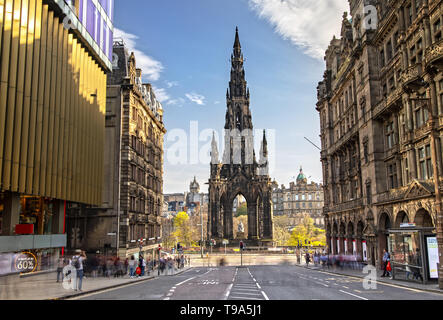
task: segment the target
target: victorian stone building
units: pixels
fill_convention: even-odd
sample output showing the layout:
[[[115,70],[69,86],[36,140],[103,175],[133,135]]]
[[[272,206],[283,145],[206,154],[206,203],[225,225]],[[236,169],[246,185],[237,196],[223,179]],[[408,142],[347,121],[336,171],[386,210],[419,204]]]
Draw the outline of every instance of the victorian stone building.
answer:
[[[314,224],[318,227],[324,227],[323,207],[324,203],[323,186],[314,182],[309,183],[302,169],[300,169],[300,173],[296,179],[296,183],[291,182],[289,188],[287,188],[283,185],[279,188],[275,188],[273,191],[274,216],[287,216],[292,226],[295,226],[301,224],[306,214],[314,220]]]
[[[423,249],[418,238],[397,240],[405,223],[411,223],[411,234],[419,231],[435,235],[437,224],[436,192],[438,188],[434,182],[435,171],[442,172],[443,83],[442,66],[443,59],[442,44],[442,1],[432,0],[372,1],[350,0],[351,19],[345,14],[343,18],[341,37],[332,40],[326,52],[326,70],[323,81],[319,83],[317,109],[320,114],[325,201],[324,217],[326,221],[329,250],[335,253],[356,252],[373,264],[379,265],[384,248],[388,248],[396,261],[402,261],[401,254],[397,254],[401,245],[406,256],[414,249]],[[365,14],[375,14],[374,9],[369,13],[370,5],[375,6],[377,18]]]
[[[233,53],[231,57],[231,79],[227,93],[227,104],[224,151],[222,163],[220,163],[217,145],[214,137],[212,145],[211,160],[211,174],[209,182],[209,202],[208,239],[223,239],[234,240],[233,221],[233,202],[240,193],[246,200],[248,209],[248,240],[251,245],[265,245],[272,244],[273,237],[272,190],[272,183],[268,173],[268,156],[266,136],[264,133],[260,155],[260,161],[256,162],[252,132],[253,128],[250,107],[250,95],[245,78],[244,61],[237,28]]]
[[[136,58],[133,53],[129,54],[123,41],[115,40],[113,51],[113,73],[108,76],[106,115],[106,138],[105,149],[103,203],[100,209],[87,209],[88,215],[79,224],[83,223],[87,229],[87,235],[82,244],[82,248],[92,251],[97,250],[115,253],[118,244],[118,255],[123,258],[141,253],[154,254],[156,249],[161,242],[161,214],[163,206],[163,138],[166,131],[164,126],[162,105],[156,98],[151,85],[142,82],[142,70],[136,68]]]
[[[200,193],[200,186],[197,180],[194,176],[194,180],[190,182],[189,191],[183,193],[165,194],[164,199],[168,204],[167,209],[165,212],[169,214],[174,216],[180,212],[187,212],[189,216],[195,215],[199,215],[201,211],[205,215],[207,215],[208,209],[208,193]]]

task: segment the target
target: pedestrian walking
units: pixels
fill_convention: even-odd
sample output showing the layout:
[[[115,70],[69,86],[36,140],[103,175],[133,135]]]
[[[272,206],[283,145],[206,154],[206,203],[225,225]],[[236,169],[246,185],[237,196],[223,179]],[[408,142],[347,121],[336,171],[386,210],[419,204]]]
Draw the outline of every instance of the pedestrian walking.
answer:
[[[142,263],[141,272],[141,276],[144,276],[145,275],[146,265],[146,259],[145,261],[144,257],[142,257]]]
[[[97,251],[96,254],[91,260],[92,277],[95,278],[97,278],[99,265],[100,265],[99,256],[98,257],[99,251]]]
[[[127,275],[128,274],[129,260],[130,259],[126,258],[124,264],[124,275]]]
[[[306,262],[306,266],[309,267],[309,264],[311,260],[310,254],[311,253],[307,252],[305,258]]]
[[[83,270],[84,272],[84,268],[83,263],[86,259],[87,258],[85,252],[81,250],[76,250],[77,255],[73,256],[71,264],[76,270],[76,276],[75,280],[74,289],[76,291],[82,291],[82,282],[84,275]]]
[[[60,274],[61,276],[61,281],[63,282],[64,277],[63,272],[63,270],[66,264],[66,261],[64,257],[60,257],[57,262],[57,283],[61,282],[60,281]]]
[[[417,247],[416,252],[414,258],[414,264],[418,267],[413,268],[414,270],[413,276],[416,280],[420,279],[423,283],[423,276],[421,275],[420,268],[422,266],[420,250]]]
[[[129,267],[130,274],[130,278],[134,278],[135,274],[135,272],[137,261],[136,261],[134,256],[132,254],[131,258],[128,263]]]
[[[383,261],[383,269],[384,271],[382,276],[380,277],[391,277],[391,274],[389,270],[388,269],[388,265],[390,265],[390,255],[386,248],[385,250],[384,248]]]

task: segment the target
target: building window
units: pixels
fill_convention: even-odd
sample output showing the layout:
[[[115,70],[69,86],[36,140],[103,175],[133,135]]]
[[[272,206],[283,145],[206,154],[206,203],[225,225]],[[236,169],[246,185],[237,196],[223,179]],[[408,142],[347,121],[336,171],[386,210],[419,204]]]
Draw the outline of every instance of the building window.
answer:
[[[421,101],[417,101],[415,104],[414,112],[416,129],[420,128],[427,124],[427,123],[429,119],[429,113],[427,108],[422,105]],[[424,94],[419,96],[419,99],[426,99],[426,94]]]
[[[408,158],[405,158],[404,161],[405,175],[404,180],[404,184],[405,186],[409,184],[410,182],[410,175],[409,166],[409,162]]]
[[[389,189],[394,189],[398,187],[397,182],[397,168],[396,164],[391,164],[389,165],[388,166],[388,177]]]
[[[136,210],[136,198],[134,197],[130,197],[130,211],[135,212]]]
[[[428,146],[419,149],[419,155],[420,171],[421,177],[423,180],[427,180],[432,178],[433,176],[433,170],[431,158],[431,150],[430,145],[426,145]]]
[[[380,52],[380,67],[384,67],[385,65],[385,56],[383,48]]]
[[[372,204],[372,198],[371,185],[369,182],[367,185],[366,183],[366,187],[367,203],[368,205]]]
[[[395,122],[390,122],[386,127],[386,137],[387,149],[389,150],[393,148],[396,142],[395,140],[394,123]]]
[[[392,58],[393,56],[392,43],[390,39],[387,43],[386,48],[387,59],[388,63]]]
[[[368,142],[364,142],[363,146],[364,152],[364,159],[366,164],[369,163],[369,157],[368,146]]]
[[[406,8],[407,12],[407,20],[408,18],[407,23],[408,27],[412,24],[413,18],[413,10],[411,5],[410,5]]]
[[[436,21],[433,25],[433,32],[434,42],[436,42],[440,41],[442,37],[441,26],[441,20],[440,18],[436,20]]]
[[[439,83],[440,98],[439,101],[440,102],[439,115],[443,115],[443,80],[440,80]]]

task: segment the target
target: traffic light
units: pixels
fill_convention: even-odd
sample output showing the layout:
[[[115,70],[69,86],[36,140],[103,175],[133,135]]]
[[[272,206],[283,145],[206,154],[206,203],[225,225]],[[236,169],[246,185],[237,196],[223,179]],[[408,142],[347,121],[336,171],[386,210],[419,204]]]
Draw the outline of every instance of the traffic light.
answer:
[[[240,249],[243,250],[244,249],[244,245],[243,241],[240,241]]]

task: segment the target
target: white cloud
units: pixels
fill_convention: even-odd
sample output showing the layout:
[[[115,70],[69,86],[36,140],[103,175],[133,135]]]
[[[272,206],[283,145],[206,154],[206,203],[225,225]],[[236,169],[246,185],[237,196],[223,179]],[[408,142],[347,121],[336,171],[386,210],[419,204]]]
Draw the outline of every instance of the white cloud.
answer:
[[[341,13],[349,10],[349,5],[348,1],[338,0],[323,0],[319,1],[307,0],[249,0],[250,7],[262,18],[266,19],[284,39],[288,39],[293,43],[303,49],[305,53],[312,57],[319,59],[323,59],[326,50],[334,34],[338,37],[340,36],[342,17]]]
[[[176,99],[172,99],[168,100],[166,104],[168,105],[172,105],[183,106],[184,102],[185,104],[185,99],[184,99],[180,97],[181,98]]]
[[[194,102],[199,105],[205,105],[205,97],[201,95],[194,93],[188,93],[185,95],[190,101]]]
[[[142,69],[142,77],[150,81],[156,81],[160,79],[160,75],[164,68],[162,63],[147,55],[135,47],[137,47],[136,40],[140,38],[136,35],[127,33],[117,28],[114,28],[114,38],[122,38],[124,41],[129,53],[134,52],[136,61],[137,67],[138,68]]]
[[[153,85],[153,89],[156,99],[162,103],[166,103],[170,98],[169,94],[168,94],[164,88],[157,88],[154,86]]]
[[[173,87],[178,86],[178,82],[176,81],[165,81],[166,84],[168,88],[172,88]]]

